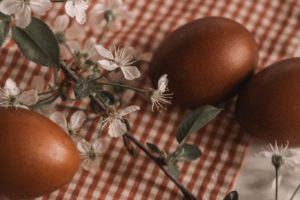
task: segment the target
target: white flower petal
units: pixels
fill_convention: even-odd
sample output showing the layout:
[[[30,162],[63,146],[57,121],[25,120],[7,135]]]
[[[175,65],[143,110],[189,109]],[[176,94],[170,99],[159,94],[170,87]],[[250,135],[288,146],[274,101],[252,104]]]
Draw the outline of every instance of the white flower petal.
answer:
[[[0,12],[1,12],[8,15],[17,13],[21,8],[21,5],[25,3],[24,2],[12,0],[2,0],[2,2],[0,4]]]
[[[158,90],[163,93],[165,92],[167,88],[168,82],[167,74],[165,74],[161,76],[158,81]]]
[[[8,91],[9,95],[13,95],[14,96],[19,95],[20,91],[20,90],[17,86],[15,82],[11,79],[10,78],[6,80],[5,84],[4,89]]]
[[[86,19],[86,13],[85,13],[88,7],[88,1],[84,0],[68,0],[65,5],[65,9],[67,14],[71,17],[75,17],[77,22],[80,24],[81,24],[85,23]]]
[[[100,14],[104,13],[106,9],[106,5],[103,3],[99,3],[97,4],[92,8],[91,12],[94,14]]]
[[[92,148],[93,147],[95,152],[99,154],[105,151],[105,145],[103,141],[103,140],[96,139],[92,144]]]
[[[45,15],[48,10],[51,9],[52,5],[51,1],[49,0],[31,0],[30,2],[30,6],[33,12],[38,15]]]
[[[83,124],[87,117],[85,113],[82,111],[78,111],[74,113],[71,117],[70,122],[70,126],[72,130],[76,130],[81,127],[82,127]]]
[[[31,10],[29,6],[22,6],[20,10],[15,14],[15,20],[16,26],[17,26],[24,29],[25,28],[30,24],[31,20]]]
[[[114,57],[112,53],[110,52],[112,51],[110,51],[102,46],[103,45],[95,45],[95,47],[98,53],[103,57],[107,59],[114,60]]]
[[[124,116],[136,111],[140,110],[140,107],[135,105],[131,105],[133,106],[129,106],[122,110],[118,112],[119,116],[123,117]]]
[[[106,70],[111,71],[116,70],[114,69],[118,68],[118,64],[117,66],[114,62],[107,60],[101,60],[97,62],[102,66],[100,67],[102,67]]]
[[[74,17],[75,16],[75,12],[73,2],[71,1],[67,1],[65,4],[65,10],[67,14],[71,17]]]
[[[127,129],[126,130],[126,125],[119,119],[114,119],[109,125],[108,133],[111,137],[116,138],[116,137],[120,137],[124,134],[126,133]]]
[[[18,99],[18,101],[28,106],[32,105],[38,102],[39,96],[38,97],[38,92],[36,90],[32,89],[32,90],[25,91],[20,94],[17,99]]]
[[[31,83],[31,88],[37,90],[35,91],[41,92],[43,91],[45,86],[45,82],[43,78],[40,76],[34,76]]]
[[[124,67],[121,67],[122,73],[123,71],[124,77],[128,80],[132,80],[140,77],[141,75],[141,74],[138,68],[134,66],[128,66]]]
[[[67,121],[65,116],[60,112],[55,112],[50,115],[50,119],[60,126],[67,134],[68,132],[67,125]]]
[[[85,10],[78,9],[76,10],[75,11],[75,15],[76,21],[80,24],[84,24],[86,21],[86,15]]]
[[[70,20],[68,16],[66,15],[61,15],[57,17],[54,22],[53,27],[56,33],[57,32],[64,32],[67,28],[69,26]]]
[[[77,148],[79,152],[84,154],[88,154],[91,148],[91,144],[87,141],[83,139],[81,139],[77,144]]]
[[[98,171],[100,163],[100,161],[99,157],[95,158],[96,159],[91,159],[87,157],[87,158],[82,159],[81,163],[81,167],[85,170],[91,173],[96,173]]]

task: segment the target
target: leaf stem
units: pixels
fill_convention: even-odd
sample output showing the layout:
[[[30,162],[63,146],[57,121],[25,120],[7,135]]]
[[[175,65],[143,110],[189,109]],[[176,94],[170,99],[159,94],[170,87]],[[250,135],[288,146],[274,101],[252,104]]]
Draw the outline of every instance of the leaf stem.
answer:
[[[105,85],[116,86],[128,89],[135,91],[139,93],[146,94],[146,91],[141,89],[137,88],[127,85],[119,83],[113,82],[96,82],[102,85]]]
[[[278,200],[278,175],[279,167],[275,167],[275,200]]]
[[[290,199],[291,200],[293,200],[295,196],[299,190],[300,188],[300,184],[299,184],[292,195]]]
[[[153,155],[152,154],[147,148],[134,137],[131,135],[127,133],[125,133],[124,136],[126,138],[132,142],[147,155],[150,159],[154,161],[157,165],[165,174],[181,191],[184,195],[186,199],[191,200],[197,200],[197,197],[196,197],[189,191],[176,179],[169,173],[161,163],[159,159]]]

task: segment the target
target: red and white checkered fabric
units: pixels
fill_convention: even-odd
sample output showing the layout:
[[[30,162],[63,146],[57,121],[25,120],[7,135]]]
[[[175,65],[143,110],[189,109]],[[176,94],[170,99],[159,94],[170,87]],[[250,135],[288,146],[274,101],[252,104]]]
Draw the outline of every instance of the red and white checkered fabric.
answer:
[[[296,0],[215,0],[127,0],[130,10],[136,12],[135,20],[126,22],[119,32],[109,32],[103,40],[106,46],[122,42],[144,51],[153,51],[167,34],[169,32],[191,20],[207,16],[223,16],[238,21],[249,29],[254,35],[259,45],[260,53],[260,68],[274,61],[287,57],[295,56],[300,44],[300,1]],[[63,188],[39,199],[73,200],[135,199],[182,199],[181,193],[174,185],[142,152],[138,151],[135,158],[128,155],[120,139],[108,139],[109,146],[102,158],[101,164],[97,173],[93,174],[82,171],[78,172],[71,183]],[[249,140],[242,132],[233,118],[233,106],[231,102],[225,111],[196,135],[188,140],[202,148],[203,154],[199,160],[181,165],[181,174],[180,181],[201,199],[212,200],[221,200],[230,189],[239,171]],[[134,136],[144,143],[148,141],[157,144],[167,150],[171,150],[176,146],[175,136],[176,128],[186,112],[176,107],[162,113],[152,113],[149,104],[136,96],[131,104],[141,105],[142,110],[130,117],[130,121],[133,126],[132,132]],[[52,72],[48,68],[39,66],[27,60],[17,51],[14,43],[10,42],[1,50],[0,69],[1,84],[9,77],[15,79],[22,89],[28,86],[34,75],[42,76],[49,82]],[[89,140],[96,138],[100,122],[96,120],[85,125],[81,133]],[[58,3],[49,13],[47,19],[51,21],[59,14],[64,13],[62,5]],[[80,30],[87,37],[93,35],[92,30]],[[86,102],[74,104],[84,107]],[[142,82],[148,82],[145,77]]]

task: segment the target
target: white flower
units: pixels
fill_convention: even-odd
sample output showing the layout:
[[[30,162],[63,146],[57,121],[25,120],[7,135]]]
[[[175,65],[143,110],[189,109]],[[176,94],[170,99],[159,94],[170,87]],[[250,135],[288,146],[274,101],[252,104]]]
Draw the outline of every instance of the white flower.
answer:
[[[256,156],[260,156],[268,158],[272,163],[275,167],[278,167],[278,170],[283,164],[285,168],[282,168],[283,174],[279,175],[278,178],[278,183],[280,184],[285,176],[287,176],[291,173],[296,172],[294,171],[299,170],[300,160],[300,154],[299,150],[288,148],[289,144],[287,141],[286,145],[282,145],[278,146],[277,142],[275,140],[275,145],[270,144],[264,149],[258,153],[257,152]],[[275,178],[272,183],[272,187],[274,190],[276,186],[275,182]]]
[[[106,118],[106,119],[102,121],[103,126],[105,126],[108,124],[109,124],[108,133],[111,137],[120,137],[127,132],[127,129],[125,124],[123,120],[125,119],[125,116],[140,109],[140,107],[139,106],[131,105],[133,106],[129,106],[124,109],[120,111],[114,111],[108,114],[110,115]]]
[[[122,48],[114,48],[113,52],[106,49],[101,45],[97,45],[95,46],[97,51],[104,59],[98,61],[99,64],[105,69],[109,71],[112,71],[116,69],[120,68],[124,76],[127,80],[132,80],[137,78],[141,76],[139,69],[135,66],[132,65],[137,61],[134,58],[127,49],[126,47]]]
[[[43,15],[51,8],[52,4],[50,0],[3,0],[0,4],[0,12],[1,12],[8,15],[14,15],[15,19],[16,26],[20,27],[21,28],[25,28],[30,24],[31,20],[31,16],[32,10],[35,14],[39,15]]]
[[[275,141],[275,145],[269,144],[265,149],[255,155],[260,156],[262,156],[271,159],[272,163],[272,164],[276,164],[276,160],[274,160],[274,157],[281,158],[282,160],[282,164],[286,163],[286,162],[294,164],[300,164],[300,161],[298,156],[300,155],[300,152],[293,149],[288,148],[289,144],[287,141],[286,145],[282,145],[278,146],[277,141]],[[279,162],[278,164],[280,164]]]
[[[168,81],[167,74],[165,74],[161,76],[158,81],[158,89],[156,90],[150,89],[150,93],[149,91],[151,101],[152,103],[152,111],[154,111],[155,107],[158,111],[159,110],[163,109],[165,104],[171,104],[171,101],[173,93],[169,93],[168,85]]]
[[[127,7],[123,2],[122,0],[100,0],[100,2],[94,6],[91,12],[94,16],[91,16],[91,23],[95,25],[101,24],[102,21],[105,20],[106,24],[110,29],[114,30],[118,30],[122,27],[121,20],[124,19],[131,19],[133,16],[133,14],[129,12]]]
[[[77,136],[78,136],[77,131],[78,133],[79,128],[81,128],[83,124],[87,117],[85,113],[82,111],[78,111],[71,115],[70,122],[67,122],[65,115],[60,112],[55,112],[50,115],[50,119],[56,123],[67,133],[72,137],[74,137],[74,139],[78,139]]]
[[[100,163],[100,157],[104,150],[104,145],[101,141],[97,140],[96,140],[91,144],[85,140],[83,139],[77,143],[77,148],[80,153],[81,161],[81,165],[83,169],[94,173],[98,170]]]
[[[30,106],[38,102],[38,92],[34,89],[22,92],[20,90],[12,79],[7,79],[5,83],[5,84],[4,88],[0,88],[0,106],[8,108],[9,107],[19,107],[28,109],[28,106]]]
[[[86,13],[85,13],[88,8],[88,6],[89,0],[67,0],[66,4],[65,5],[65,9],[67,14],[71,17],[75,17],[77,22],[80,24],[84,24],[86,21]]]

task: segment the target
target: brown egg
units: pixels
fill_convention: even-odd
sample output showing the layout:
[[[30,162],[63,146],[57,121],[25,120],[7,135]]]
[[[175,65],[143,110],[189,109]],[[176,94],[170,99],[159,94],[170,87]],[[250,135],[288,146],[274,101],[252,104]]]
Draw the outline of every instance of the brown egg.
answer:
[[[72,178],[79,166],[79,154],[73,142],[65,132],[53,122],[41,115],[30,110],[10,108],[0,108],[0,191],[14,198],[28,198],[40,196],[51,192],[67,184]]]
[[[191,22],[179,28],[169,35],[160,45],[155,52],[150,64],[150,77],[154,85],[157,85],[157,81],[161,75],[167,74],[170,81],[169,86],[170,90],[174,92],[174,101],[179,104],[185,107],[197,107],[206,104],[211,104],[218,103],[236,94],[242,83],[253,73],[258,61],[258,47],[251,33],[238,23],[234,21],[220,17],[205,17]]]
[[[275,63],[258,73],[249,83],[239,97],[236,106],[236,113],[237,119],[243,129],[249,134],[273,143],[277,140],[280,143],[285,143],[289,141],[291,145],[300,146],[300,92],[299,88],[300,82],[300,58],[292,58]]]

